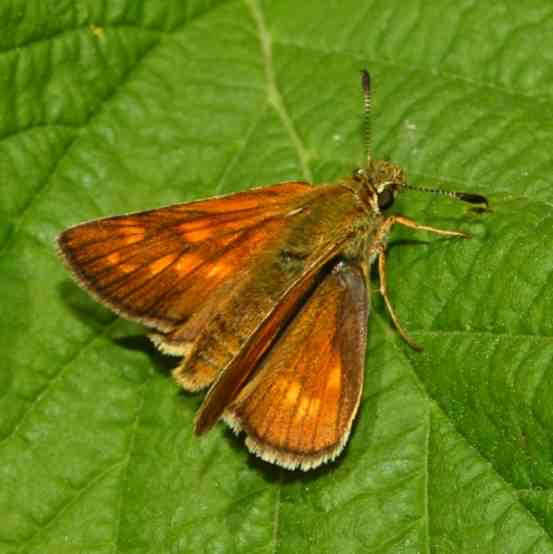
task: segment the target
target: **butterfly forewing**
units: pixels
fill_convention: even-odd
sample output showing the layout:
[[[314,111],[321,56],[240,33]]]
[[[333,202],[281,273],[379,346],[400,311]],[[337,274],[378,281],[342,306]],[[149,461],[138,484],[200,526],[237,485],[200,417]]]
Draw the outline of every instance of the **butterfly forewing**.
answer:
[[[303,182],[290,182],[270,187],[208,200],[176,205],[145,212],[96,220],[66,230],[59,238],[60,250],[69,267],[83,285],[101,301],[128,318],[137,320],[164,331],[170,331],[197,310],[223,281],[227,282],[238,275],[246,256],[255,256],[280,229],[289,210],[295,206],[295,200],[314,190]]]
[[[362,389],[364,361],[366,345],[366,325],[369,307],[366,280],[361,267],[339,261],[312,293],[267,354],[251,379],[224,413],[224,418],[236,430],[244,430],[247,435],[246,443],[250,449],[265,460],[290,468],[310,469],[336,457],[344,447],[357,411]]]

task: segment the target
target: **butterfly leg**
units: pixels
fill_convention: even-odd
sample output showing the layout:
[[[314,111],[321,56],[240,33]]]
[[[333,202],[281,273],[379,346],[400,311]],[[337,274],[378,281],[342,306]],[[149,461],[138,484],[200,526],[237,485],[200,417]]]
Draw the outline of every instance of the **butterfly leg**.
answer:
[[[380,288],[380,292],[383,298],[388,312],[401,337],[416,351],[422,351],[422,348],[408,335],[402,327],[390,301],[388,294],[387,285],[386,260],[385,249],[383,248],[379,248],[378,261],[378,267]]]
[[[389,231],[394,224],[399,224],[409,228],[431,232],[443,236],[466,238],[472,238],[469,234],[460,231],[446,230],[418,223],[411,219],[401,215],[392,215],[385,220],[379,230],[379,236],[377,240],[378,264],[380,287],[380,292],[383,298],[388,312],[401,337],[415,350],[419,351],[423,350],[403,329],[395,312],[388,296],[386,270],[385,248],[381,242],[381,238],[387,235]]]
[[[395,224],[399,224],[412,229],[426,231],[442,236],[457,237],[469,239],[472,236],[462,231],[457,231],[442,229],[427,225],[417,223],[416,221],[401,215],[392,215],[385,220],[384,224],[388,230]]]

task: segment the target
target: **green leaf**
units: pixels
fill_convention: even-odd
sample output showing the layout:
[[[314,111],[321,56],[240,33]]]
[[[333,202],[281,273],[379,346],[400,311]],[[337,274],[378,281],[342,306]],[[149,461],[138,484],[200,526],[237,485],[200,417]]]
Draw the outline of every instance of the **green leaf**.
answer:
[[[14,0],[0,4],[0,338],[0,554],[310,552],[553,553],[553,339],[553,257],[553,160],[553,40],[550,2],[357,2],[167,1]],[[373,150],[376,157],[388,157],[405,168],[414,184],[483,193],[490,198],[493,212],[481,214],[437,196],[405,192],[396,209],[420,222],[472,232],[471,241],[447,240],[407,230],[394,230],[388,263],[390,295],[405,329],[426,348],[422,354],[410,350],[393,328],[378,296],[374,293],[363,403],[348,446],[337,462],[306,474],[286,472],[253,458],[222,424],[201,440],[192,435],[192,421],[203,396],[184,394],[169,376],[172,360],[156,354],[138,326],[122,321],[94,302],[70,280],[55,252],[55,236],[65,227],[91,218],[149,208],[293,178],[327,181],[348,173],[363,160],[359,69],[369,68],[374,82]]]

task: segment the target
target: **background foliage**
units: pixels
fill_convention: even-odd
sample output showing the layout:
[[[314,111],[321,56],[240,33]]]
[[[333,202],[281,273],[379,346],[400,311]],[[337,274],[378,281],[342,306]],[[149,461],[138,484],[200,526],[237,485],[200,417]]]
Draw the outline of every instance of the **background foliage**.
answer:
[[[552,218],[553,214],[553,10],[550,2],[399,1],[342,2],[155,0],[1,0],[0,5],[0,501],[0,553],[85,553],[344,552],[553,553],[553,362]],[[168,375],[174,361],[157,355],[137,327],[114,317],[73,284],[55,254],[55,236],[67,226],[90,218],[138,210],[297,177],[320,182],[347,173],[362,160],[358,70],[368,66],[375,83],[373,148],[377,157],[388,157],[404,167],[414,183],[485,193],[495,212],[481,215],[435,196],[404,193],[397,209],[421,221],[471,231],[473,241],[450,241],[402,231],[395,233],[389,261],[391,295],[405,326],[426,349],[419,355],[400,341],[375,294],[363,403],[349,446],[337,463],[308,474],[284,472],[254,459],[222,424],[201,441],[192,436],[192,421],[202,396],[183,394]]]

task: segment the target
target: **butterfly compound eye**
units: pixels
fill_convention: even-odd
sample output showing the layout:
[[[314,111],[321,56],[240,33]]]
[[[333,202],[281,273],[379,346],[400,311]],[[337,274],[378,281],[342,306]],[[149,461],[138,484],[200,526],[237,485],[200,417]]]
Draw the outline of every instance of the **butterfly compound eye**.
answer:
[[[389,189],[385,189],[380,193],[378,195],[378,205],[380,210],[385,210],[393,204],[394,200],[394,196],[393,192]]]

